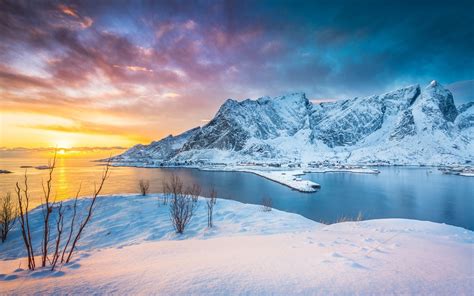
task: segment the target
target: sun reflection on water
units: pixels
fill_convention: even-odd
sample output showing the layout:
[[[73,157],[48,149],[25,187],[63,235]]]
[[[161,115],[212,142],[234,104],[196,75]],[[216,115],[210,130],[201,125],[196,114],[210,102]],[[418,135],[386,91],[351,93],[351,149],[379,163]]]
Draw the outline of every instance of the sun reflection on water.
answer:
[[[58,158],[56,162],[56,168],[55,170],[57,174],[56,183],[56,194],[58,198],[62,199],[67,197],[68,195],[68,186],[71,182],[69,181],[67,177],[64,158]]]

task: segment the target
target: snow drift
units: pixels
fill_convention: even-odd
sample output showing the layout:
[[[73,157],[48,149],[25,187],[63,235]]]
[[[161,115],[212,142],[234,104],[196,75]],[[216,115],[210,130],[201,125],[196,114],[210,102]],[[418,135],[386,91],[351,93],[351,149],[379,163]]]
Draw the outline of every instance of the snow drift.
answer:
[[[100,196],[93,218],[85,231],[74,260],[53,272],[41,268],[31,272],[24,270],[26,259],[18,224],[4,244],[0,244],[0,295],[72,294],[77,295],[106,294],[221,295],[243,294],[248,295],[375,295],[398,294],[431,295],[464,295],[473,289],[472,249],[474,240],[473,232],[462,228],[429,222],[398,219],[375,220],[324,225],[296,215],[275,210],[263,212],[260,206],[243,204],[235,201],[218,200],[215,209],[215,228],[207,228],[205,199],[198,200],[198,211],[183,235],[175,234],[170,222],[168,206],[160,205],[159,195],[141,196]],[[40,248],[42,211],[37,208],[31,212],[34,246]],[[68,210],[66,214],[71,215],[71,200],[63,204]],[[87,206],[88,199],[80,199],[79,208]],[[57,214],[55,209],[52,214],[54,220]]]

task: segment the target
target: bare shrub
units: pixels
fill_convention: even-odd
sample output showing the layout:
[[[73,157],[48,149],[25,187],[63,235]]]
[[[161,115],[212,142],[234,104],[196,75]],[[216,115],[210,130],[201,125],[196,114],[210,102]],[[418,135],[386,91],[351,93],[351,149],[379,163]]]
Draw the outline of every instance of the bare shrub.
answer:
[[[187,191],[188,193],[191,197],[193,201],[193,202],[197,202],[199,197],[201,193],[201,186],[198,184],[193,184],[192,186],[188,187]]]
[[[163,181],[162,184],[162,193],[163,191],[162,200],[162,204],[165,205],[168,203],[168,198],[169,200],[170,194],[169,189],[166,181]]]
[[[50,262],[51,266],[51,270],[52,272],[55,268],[60,256],[60,247],[61,239],[63,231],[64,223],[64,217],[63,204],[61,201],[58,208],[58,217],[56,221],[56,231],[57,231],[56,235],[56,239],[55,246],[52,258]]]
[[[21,228],[22,237],[27,251],[28,259],[28,267],[31,271],[35,269],[35,258],[32,243],[29,221],[29,213],[28,215],[29,205],[28,182],[27,172],[25,170],[24,181],[24,186],[22,189],[17,181],[15,189],[18,201],[19,209],[19,220]]]
[[[68,238],[64,247],[63,248],[61,258],[61,263],[65,262],[65,257],[66,251],[71,241],[73,233],[74,233],[74,228],[77,211],[77,205],[78,197],[80,193],[82,185],[82,182],[79,186],[78,190],[75,197],[73,207],[73,214],[71,218],[69,233]]]
[[[341,216],[343,217],[339,217],[336,219],[336,223],[339,223],[351,221],[351,219],[350,218],[346,216]]]
[[[77,192],[73,208],[74,212],[71,218],[70,229],[69,235],[67,241],[62,250],[60,249],[64,225],[64,211],[62,202],[57,206],[58,210],[56,225],[56,237],[50,240],[50,217],[57,203],[50,199],[52,179],[55,161],[49,167],[49,176],[45,186],[43,182],[43,191],[46,202],[42,205],[43,215],[43,231],[42,235],[43,239],[41,249],[42,252],[41,261],[43,268],[48,261],[51,266],[51,270],[54,270],[61,256],[61,262],[69,263],[72,256],[83,231],[91,218],[96,200],[109,174],[110,163],[108,162],[104,170],[99,186],[94,186],[94,193],[91,199],[91,203],[84,218],[80,223],[78,231],[74,234],[75,223],[77,208],[77,201],[80,189]],[[19,214],[18,218],[21,228],[21,232],[27,253],[28,257],[28,268],[33,271],[36,267],[35,256],[33,248],[29,220],[29,204],[30,198],[29,193],[27,172],[25,171],[23,188],[17,181],[15,189],[18,201]],[[50,257],[48,245],[49,241],[55,241],[55,245],[52,251],[52,257]]]
[[[148,180],[144,180],[142,179],[140,180],[139,181],[139,188],[140,192],[142,195],[143,196],[147,195],[149,190],[150,184]]]
[[[11,194],[9,192],[0,198],[0,235],[2,243],[6,240],[9,232],[14,226],[17,219],[17,210],[13,203],[11,198]]]
[[[347,222],[359,222],[363,220],[363,216],[362,212],[359,211],[358,216],[354,218],[355,217],[345,216],[339,217],[336,221],[336,223]]]
[[[43,219],[43,234],[42,247],[41,266],[45,268],[48,257],[48,245],[50,238],[50,227],[49,222],[50,216],[52,212],[55,201],[51,201],[52,177],[55,168],[56,158],[57,155],[55,150],[53,161],[48,163],[49,170],[48,179],[46,183],[42,182],[42,186],[44,198],[44,202],[41,207],[42,207]]]
[[[213,209],[216,203],[217,199],[217,193],[214,188],[211,188],[209,193],[209,197],[206,201],[207,206],[208,222],[208,227],[211,228],[213,227]]]
[[[171,197],[170,204],[170,217],[171,221],[176,233],[182,234],[190,221],[194,214],[195,209],[197,205],[193,200],[193,198],[189,191],[184,189],[185,188],[183,183],[179,177],[173,174],[165,184],[167,194]]]
[[[263,197],[261,202],[262,206],[262,211],[267,212],[271,211],[272,209],[272,199],[269,197]]]
[[[109,175],[110,161],[110,157],[103,172],[99,186],[94,185],[94,193],[92,197],[91,203],[88,209],[86,217],[80,223],[78,231],[72,242],[68,255],[65,261],[67,263],[69,263],[73,254],[75,250],[76,245],[79,240],[84,229],[91,218],[97,198],[101,191],[105,182]]]
[[[173,199],[176,195],[185,193],[184,192],[184,185],[180,178],[176,175],[172,174],[168,179],[163,181],[163,204],[165,205],[167,204],[169,199]]]

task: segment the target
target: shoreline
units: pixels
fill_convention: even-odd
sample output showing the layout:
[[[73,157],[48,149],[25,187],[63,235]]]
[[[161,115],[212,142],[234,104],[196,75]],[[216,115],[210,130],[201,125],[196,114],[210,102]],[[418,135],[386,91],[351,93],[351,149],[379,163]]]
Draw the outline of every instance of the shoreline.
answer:
[[[204,168],[196,168],[203,171],[222,172],[241,172],[256,175],[263,178],[276,183],[287,187],[293,190],[304,193],[314,193],[321,189],[321,185],[319,183],[313,182],[309,180],[285,180],[279,179],[275,177],[269,176],[268,174],[264,174],[265,171],[248,170],[227,170],[208,168],[210,169]],[[295,170],[293,174],[287,175],[294,177],[305,175],[305,173],[301,173]],[[282,170],[280,171],[269,171],[271,172],[275,172],[288,173],[292,171]],[[293,181],[301,183],[297,185],[290,182]]]
[[[310,168],[312,167],[294,168],[262,167],[258,166],[198,166],[194,165],[190,166],[180,166],[162,165],[164,166],[149,165],[141,163],[136,163],[112,162],[110,166],[117,167],[155,168],[180,168],[195,169],[204,171],[223,172],[241,172],[253,174],[289,188],[304,193],[314,193],[321,189],[321,184],[308,180],[301,179],[300,176],[303,176],[309,173],[346,173],[369,174],[377,175],[381,172],[375,169],[363,168]],[[94,161],[98,163],[102,161]]]
[[[303,179],[300,177],[310,173],[318,174],[329,173],[340,173],[363,174],[367,174],[376,176],[381,173],[375,166],[347,165],[341,165],[341,167],[301,167],[293,168],[285,167],[259,166],[216,165],[164,165],[148,164],[136,162],[112,162],[110,166],[120,167],[155,168],[179,168],[196,169],[204,171],[225,172],[243,172],[253,174],[296,191],[304,193],[315,193],[322,188],[321,184],[308,180]],[[446,173],[442,166],[432,166],[417,165],[419,166],[390,165],[393,167],[436,168],[440,171]],[[467,177],[474,177],[474,174],[456,173],[458,174],[450,174]],[[99,159],[95,162],[101,162]]]
[[[271,178],[258,172],[250,171],[242,171],[248,173],[249,173],[262,177],[266,179],[285,186],[293,190],[295,190],[304,193],[314,193],[321,189],[321,185],[318,183],[313,182],[308,180],[303,180],[309,182],[310,182],[311,189],[305,190],[300,189],[290,185],[284,182],[278,180],[274,178]]]

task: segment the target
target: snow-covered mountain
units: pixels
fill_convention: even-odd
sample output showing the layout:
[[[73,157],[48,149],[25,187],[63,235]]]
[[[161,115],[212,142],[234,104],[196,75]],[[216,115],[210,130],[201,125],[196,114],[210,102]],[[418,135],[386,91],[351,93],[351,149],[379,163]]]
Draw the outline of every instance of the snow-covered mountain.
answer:
[[[416,84],[385,94],[328,103],[312,104],[303,93],[296,93],[274,98],[264,97],[254,100],[248,99],[240,102],[229,99],[222,105],[213,119],[205,126],[195,128],[175,137],[170,136],[147,145],[136,145],[122,154],[111,159],[114,161],[152,164],[199,163],[239,163],[260,162],[277,163],[300,162],[304,163],[325,161],[358,164],[382,163],[391,164],[429,164],[433,165],[452,164],[463,164],[474,159],[474,103],[469,103],[456,108],[451,92],[434,80],[425,89]]]

